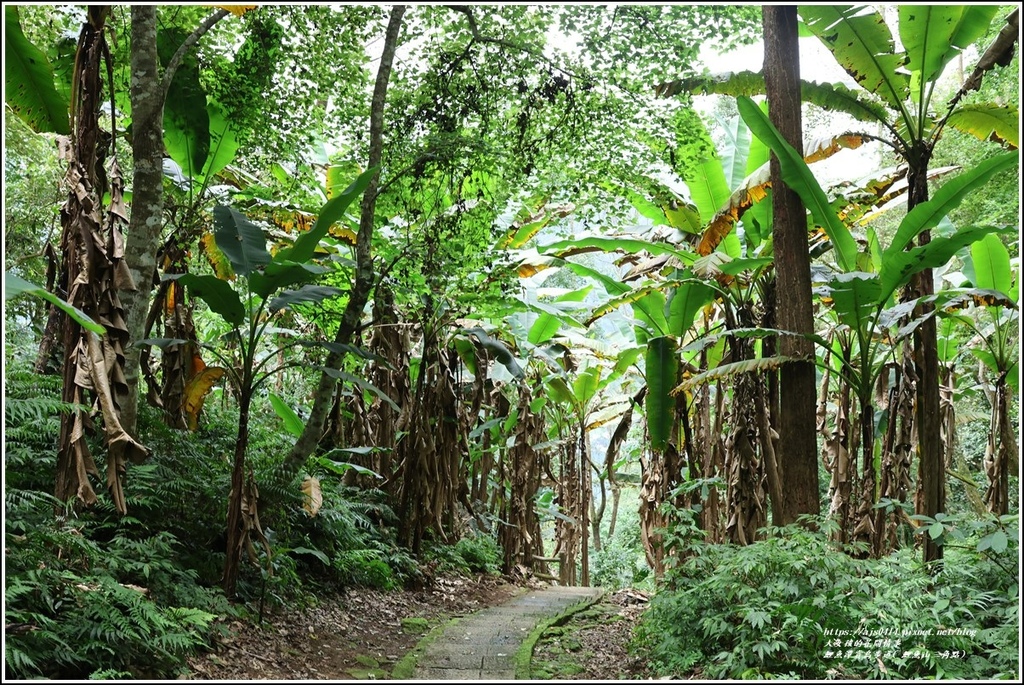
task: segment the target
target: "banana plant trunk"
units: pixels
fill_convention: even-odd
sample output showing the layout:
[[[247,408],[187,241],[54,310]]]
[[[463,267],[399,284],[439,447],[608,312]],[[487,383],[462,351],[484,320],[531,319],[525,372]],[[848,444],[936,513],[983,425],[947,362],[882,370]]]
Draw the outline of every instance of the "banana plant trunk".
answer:
[[[245,529],[242,513],[242,501],[244,489],[244,477],[247,446],[249,437],[248,427],[251,402],[251,391],[243,389],[239,398],[239,421],[234,453],[233,466],[228,506],[226,537],[226,557],[222,583],[225,594],[231,599],[235,596],[243,549],[246,543]]]
[[[1000,375],[994,395],[995,404],[993,412],[994,425],[989,433],[989,441],[986,449],[985,466],[990,485],[985,493],[985,502],[989,511],[997,516],[1006,515],[1009,510],[1009,491],[1008,487],[1010,462],[1017,449],[1014,429],[1009,417],[1009,403],[1010,399],[1005,373]]]

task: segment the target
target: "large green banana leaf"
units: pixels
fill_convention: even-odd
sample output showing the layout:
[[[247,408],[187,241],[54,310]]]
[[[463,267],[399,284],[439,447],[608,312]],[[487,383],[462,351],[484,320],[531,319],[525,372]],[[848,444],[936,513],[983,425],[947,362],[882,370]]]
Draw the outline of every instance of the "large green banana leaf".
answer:
[[[894,109],[904,111],[904,103],[909,95],[909,76],[903,66],[905,56],[896,52],[893,36],[881,14],[870,6],[826,5],[800,5],[799,14],[812,33],[827,46],[843,69],[864,89],[880,96]]]
[[[762,111],[749,98],[739,97],[737,103],[740,113],[753,133],[770,147],[779,159],[783,178],[789,187],[797,193],[818,224],[824,228],[836,251],[837,262],[844,271],[853,271],[856,266],[857,245],[849,231],[836,214],[823,190],[802,158],[781,136]]]
[[[678,372],[678,361],[675,340],[666,336],[653,337],[648,341],[645,362],[648,392],[646,398],[647,422],[652,449],[661,451],[667,447],[675,417],[675,400],[670,394],[676,384]]]
[[[906,4],[899,7],[899,33],[906,56],[906,66],[911,72],[910,92],[916,102],[926,102],[928,86],[940,77],[944,68],[956,55],[983,36],[999,7],[995,5],[974,5]]]
[[[51,132],[67,135],[70,131],[68,102],[58,92],[55,86],[53,71],[45,55],[26,38],[21,28],[18,8],[12,4],[4,7],[5,16],[4,59],[5,81],[5,100],[12,110],[36,132]]]

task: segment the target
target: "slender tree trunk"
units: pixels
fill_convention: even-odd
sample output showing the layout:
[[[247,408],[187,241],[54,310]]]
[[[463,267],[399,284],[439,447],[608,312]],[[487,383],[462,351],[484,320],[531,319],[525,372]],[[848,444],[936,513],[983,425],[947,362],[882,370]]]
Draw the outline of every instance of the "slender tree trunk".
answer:
[[[784,520],[790,523],[801,514],[820,514],[816,437],[814,429],[816,421],[814,351],[810,341],[794,336],[784,336],[780,342],[780,352],[786,356],[806,357],[808,361],[793,362],[784,366],[780,375],[780,413],[778,423],[780,452],[777,456],[781,482],[785,497]],[[777,290],[776,322],[780,329],[801,333],[813,333],[813,318],[806,213],[798,195],[783,184],[778,159],[772,154],[770,169],[773,192],[773,233]],[[765,50],[764,70],[771,122],[798,152],[802,152],[801,98],[799,78],[798,22],[796,6],[767,6],[763,7]]]
[[[916,414],[919,462],[916,514],[932,517],[945,510],[945,465],[941,432],[940,379],[935,317],[930,317],[915,330],[913,338],[915,370],[917,377],[917,393]],[[928,199],[927,172],[931,151],[929,144],[921,143],[908,153],[908,212]],[[932,269],[926,269],[916,275],[911,283],[912,297],[925,297],[935,293]],[[923,559],[925,563],[942,559],[943,549],[926,535],[923,546]],[[915,317],[922,316],[933,309],[933,305],[919,305],[914,312]],[[921,246],[930,243],[930,231],[923,231],[916,242]]]
[[[376,199],[379,182],[379,173],[370,182],[362,197],[360,221],[356,244],[356,274],[336,337],[335,343],[349,344],[357,331],[374,282],[374,271],[372,249]],[[406,5],[395,5],[391,10],[371,103],[368,169],[378,166],[382,158],[383,143],[384,109],[388,85],[406,8]],[[337,381],[326,373],[322,373],[313,398],[311,413],[302,434],[285,458],[285,472],[291,473],[300,468],[319,442],[323,431],[325,418],[331,406]],[[324,366],[339,369],[345,355],[332,352],[327,358]]]
[[[615,533],[619,508],[621,492],[621,488],[616,481],[611,487],[612,503],[612,507],[610,515],[608,535],[609,541],[613,538]]]
[[[150,5],[136,5],[131,8],[131,84],[133,171],[132,208],[125,248],[125,261],[135,287],[120,290],[119,296],[125,310],[125,323],[130,343],[125,352],[125,377],[127,384],[127,394],[120,408],[122,425],[129,434],[136,434],[141,349],[135,343],[144,338],[150,301],[156,274],[156,261],[163,225],[163,118],[167,89],[182,58],[213,25],[229,13],[225,9],[217,10],[192,32],[175,53],[161,77],[157,49],[157,7]]]
[[[579,490],[578,499],[579,503],[581,550],[581,565],[580,584],[585,587],[590,586],[589,553],[590,514],[592,495],[591,466],[589,439],[585,421],[581,420],[579,424]]]
[[[590,512],[592,534],[593,538],[593,544],[595,552],[600,552],[602,548],[601,529],[601,525],[606,507],[607,495],[606,479],[601,477],[598,473],[599,486],[600,488],[600,504],[596,505],[592,497],[591,501]]]
[[[156,267],[156,254],[163,222],[163,127],[164,91],[158,68],[156,7],[151,5],[136,5],[131,8],[131,78],[130,91],[132,111],[133,194],[125,256],[135,284],[135,289],[121,291],[120,297],[125,308],[127,327],[132,343],[142,339]],[[126,352],[125,375],[128,387],[128,396],[122,408],[122,424],[129,433],[136,434],[141,349],[133,345]]]

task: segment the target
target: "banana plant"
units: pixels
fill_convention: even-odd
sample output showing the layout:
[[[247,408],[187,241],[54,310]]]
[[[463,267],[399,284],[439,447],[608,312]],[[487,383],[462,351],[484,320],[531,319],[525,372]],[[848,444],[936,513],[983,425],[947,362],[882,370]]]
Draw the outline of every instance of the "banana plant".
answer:
[[[900,6],[898,31],[903,47],[900,51],[886,22],[874,7],[861,5],[809,5],[798,8],[809,31],[818,37],[857,84],[857,90],[826,84],[802,84],[803,98],[829,110],[848,113],[859,121],[882,126],[886,137],[860,134],[888,145],[907,166],[909,212],[928,199],[928,169],[933,150],[947,125],[984,140],[993,139],[1015,150],[1019,145],[1018,108],[994,103],[963,104],[964,95],[979,88],[985,72],[1010,61],[1014,41],[997,38],[956,94],[944,107],[932,107],[937,82],[947,64],[984,34],[998,10],[997,6]],[[920,514],[932,517],[944,507],[944,475],[938,426],[939,406],[937,343],[934,320],[929,320],[915,332],[915,360],[918,366],[917,411],[922,495],[919,499]],[[667,95],[683,90],[719,92],[746,96],[765,92],[763,75],[745,72],[734,76],[662,84],[657,91]],[[921,270],[914,280],[914,287],[924,296],[935,293],[930,270]],[[928,561],[941,558],[941,549],[930,540],[925,541],[924,558]],[[915,234],[919,247],[925,247],[931,237],[929,227]],[[1016,26],[1019,9],[1006,18],[1009,25]]]
[[[994,380],[990,397],[991,413],[990,427],[984,462],[988,484],[984,500],[990,512],[998,516],[1009,512],[1008,490],[1009,474],[1016,471],[1017,448],[1015,432],[1009,417],[1010,391],[1017,395],[1019,352],[1014,333],[1018,330],[1019,312],[1019,275],[1011,266],[1011,260],[1006,247],[996,235],[990,234],[972,245],[964,272],[974,286],[1000,293],[1002,298],[993,298],[982,303],[976,316],[956,317],[956,321],[968,326],[974,335],[969,349]]]
[[[234,596],[242,553],[251,543],[251,534],[262,540],[262,532],[256,524],[257,491],[251,475],[247,479],[245,462],[249,436],[248,425],[251,404],[257,390],[282,368],[268,368],[277,356],[267,355],[260,359],[261,341],[277,314],[298,304],[318,303],[341,294],[340,289],[312,284],[316,278],[330,269],[311,262],[316,247],[327,233],[329,226],[340,218],[351,203],[361,195],[377,170],[372,169],[363,173],[343,192],[324,205],[314,226],[296,239],[293,245],[272,255],[268,251],[266,237],[261,229],[231,207],[218,206],[213,210],[216,246],[225,257],[238,286],[215,275],[177,274],[164,275],[166,280],[179,283],[208,305],[230,327],[226,339],[238,348],[241,363],[235,364],[219,348],[205,345],[223,364],[218,373],[229,379],[238,399],[239,423],[236,437],[227,523],[227,546],[223,584],[227,596]],[[152,340],[142,342],[160,346],[178,345],[185,341],[177,339]]]
[[[935,237],[928,244],[906,249],[915,238],[934,227],[971,192],[999,172],[1013,167],[1017,162],[1016,153],[1003,153],[987,160],[941,187],[932,199],[920,204],[902,220],[891,243],[883,248],[871,233],[867,253],[860,254],[849,228],[839,219],[804,160],[776,131],[762,111],[748,97],[738,99],[739,111],[753,132],[766,143],[779,158],[785,182],[799,194],[818,225],[826,232],[836,251],[836,268],[820,277],[819,297],[833,309],[840,325],[850,331],[850,344],[835,357],[840,363],[839,375],[853,390],[861,410],[859,443],[862,455],[862,494],[861,519],[856,523],[857,537],[869,543],[877,533],[868,515],[878,497],[878,468],[875,458],[874,386],[879,374],[886,366],[878,361],[890,356],[891,341],[904,339],[936,315],[933,308],[914,316],[908,323],[903,323],[921,303],[948,309],[965,306],[979,298],[1003,301],[1007,298],[985,289],[947,291],[896,302],[896,296],[919,272],[946,264],[958,251],[1001,229],[992,226],[962,227],[948,235]],[[676,389],[681,390],[729,372],[728,367],[697,375]],[[767,337],[779,332],[763,329],[732,332],[736,335]],[[808,336],[828,351],[834,346],[819,335]]]
[[[572,354],[567,346],[557,345],[561,355],[557,360],[541,354],[550,371],[543,380],[548,400],[545,405],[562,447],[561,458],[562,471],[559,498],[564,518],[558,517],[556,524],[559,553],[566,555],[561,570],[563,583],[576,584],[575,571],[577,547],[581,564],[580,584],[589,585],[589,551],[586,543],[592,499],[592,471],[601,472],[591,457],[589,434],[591,430],[621,416],[629,407],[628,397],[606,399],[602,393],[620,379],[638,357],[640,348],[628,348],[607,361],[580,345],[585,339],[575,338],[575,345],[583,354]],[[592,342],[590,346],[602,353],[613,350]]]

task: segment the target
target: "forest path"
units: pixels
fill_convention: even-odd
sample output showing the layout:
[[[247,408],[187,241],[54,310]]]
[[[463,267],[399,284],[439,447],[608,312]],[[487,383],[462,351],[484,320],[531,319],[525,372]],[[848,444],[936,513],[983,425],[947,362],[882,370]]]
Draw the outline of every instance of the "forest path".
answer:
[[[552,619],[575,607],[581,608],[598,600],[603,594],[602,588],[566,587],[550,587],[518,596],[503,604],[482,610],[450,623],[425,640],[425,644],[416,650],[410,658],[415,660],[412,678],[419,680],[510,680],[516,678],[517,654],[536,626],[546,619]]]

